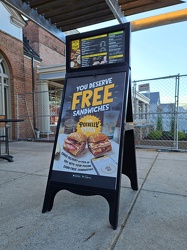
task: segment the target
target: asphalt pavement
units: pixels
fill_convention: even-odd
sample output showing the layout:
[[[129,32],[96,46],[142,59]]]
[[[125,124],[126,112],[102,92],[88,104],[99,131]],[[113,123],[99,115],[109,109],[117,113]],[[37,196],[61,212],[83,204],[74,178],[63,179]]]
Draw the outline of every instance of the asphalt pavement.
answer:
[[[109,207],[107,202],[102,196],[82,196],[74,194],[64,190],[59,192],[56,196],[54,201],[54,205],[51,211],[46,213],[42,213],[42,209],[48,175],[52,151],[53,143],[39,142],[20,141],[10,143],[10,152],[14,157],[14,162],[9,162],[0,158],[0,250],[72,250],[113,250],[187,250],[187,153],[179,152],[159,152],[155,150],[137,149],[136,153],[138,180],[139,190],[135,191],[131,189],[130,182],[126,176],[122,175],[119,215],[119,224],[117,229],[114,231],[109,222]]]

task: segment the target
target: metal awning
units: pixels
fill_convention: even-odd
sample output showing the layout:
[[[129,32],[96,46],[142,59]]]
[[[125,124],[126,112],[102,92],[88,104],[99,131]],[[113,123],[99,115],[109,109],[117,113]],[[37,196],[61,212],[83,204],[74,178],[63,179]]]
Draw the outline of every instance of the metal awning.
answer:
[[[111,20],[116,19],[121,23],[127,22],[126,21],[125,17],[130,15],[137,14],[147,11],[170,6],[185,2],[180,0],[117,0],[52,0],[3,0],[1,1],[7,4],[38,24],[46,29],[50,32],[54,34],[61,39],[64,40],[59,32],[62,31],[64,32],[94,24]]]

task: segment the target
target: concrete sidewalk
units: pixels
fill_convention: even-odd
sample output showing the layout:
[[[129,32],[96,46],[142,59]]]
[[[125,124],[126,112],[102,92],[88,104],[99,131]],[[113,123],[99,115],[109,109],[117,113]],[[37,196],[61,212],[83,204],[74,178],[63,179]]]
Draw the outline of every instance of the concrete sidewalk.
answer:
[[[56,195],[53,208],[50,212],[41,214],[53,144],[51,143],[33,142],[21,142],[10,143],[10,151],[14,158],[14,162],[10,162],[0,159],[0,250],[36,250],[40,249],[51,250],[72,250],[76,249],[85,250],[107,250],[111,249],[120,250],[187,250],[187,153],[171,152],[159,152],[151,150],[136,150],[139,190],[134,192],[130,187],[129,179],[125,176],[122,177],[120,209],[119,212],[119,225],[117,230],[113,230],[109,222],[109,207],[107,201],[100,196],[81,196],[73,194],[67,191],[61,191]]]

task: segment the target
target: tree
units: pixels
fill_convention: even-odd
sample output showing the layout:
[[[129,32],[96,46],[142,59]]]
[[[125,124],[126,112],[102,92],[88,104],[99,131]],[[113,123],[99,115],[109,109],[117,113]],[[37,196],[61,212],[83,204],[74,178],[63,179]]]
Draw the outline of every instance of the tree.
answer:
[[[163,131],[162,124],[162,119],[161,115],[158,115],[157,120],[157,125],[156,130],[159,131]]]

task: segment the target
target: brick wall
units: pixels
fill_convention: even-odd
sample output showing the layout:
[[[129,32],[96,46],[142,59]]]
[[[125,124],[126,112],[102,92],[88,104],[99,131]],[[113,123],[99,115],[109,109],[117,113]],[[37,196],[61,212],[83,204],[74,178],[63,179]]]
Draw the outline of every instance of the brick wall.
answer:
[[[32,95],[27,95],[23,95],[23,93],[32,93],[32,63],[31,59],[24,56],[23,51],[23,45],[22,41],[12,37],[4,32],[0,31],[0,52],[5,59],[8,65],[10,73],[10,93],[11,117],[16,118],[18,112],[20,117],[24,119],[29,113],[29,119],[27,118],[24,122],[18,123],[11,123],[12,129],[12,139],[16,139],[17,135],[17,126],[19,126],[20,138],[27,138],[33,136],[33,132],[32,125],[33,121],[32,117],[33,113],[32,108],[33,107],[32,100]],[[34,65],[35,78],[34,83],[34,88],[36,88],[36,83],[37,75],[36,66],[39,62],[35,62]],[[25,97],[27,96],[27,100],[25,103]]]
[[[10,73],[10,77],[11,103],[11,116],[16,118],[17,114],[17,94],[23,91],[25,91],[24,82],[25,82],[24,75],[24,63],[23,48],[23,44],[21,41],[14,38],[5,33],[0,31],[0,53],[2,54],[6,61],[9,67]],[[12,124],[12,132],[13,138],[14,138],[16,131],[17,124]]]
[[[33,114],[33,97],[32,92],[33,88],[32,77],[32,60],[26,56],[24,56],[23,49],[23,43],[19,40],[0,30],[0,52],[5,59],[8,65],[10,73],[10,85],[11,95],[10,100],[11,104],[11,117],[16,117],[19,112],[19,117],[23,118],[24,122],[12,124],[12,139],[17,139],[17,127],[19,127],[19,138],[33,138],[34,134]],[[40,64],[41,65],[65,64],[65,44],[61,41],[53,36],[43,29],[39,27],[35,24],[33,22],[29,21],[27,26],[24,28],[23,32],[29,41],[30,46],[39,54],[42,61]],[[37,91],[37,87],[36,82],[38,78],[36,65],[40,63],[35,61],[34,64],[34,90]],[[35,105],[35,110],[37,113],[37,99]],[[36,128],[37,126],[37,120],[36,122]]]
[[[38,54],[39,54],[39,27],[37,25],[30,21],[29,20],[27,24],[23,29],[23,33],[25,37],[29,40],[29,44],[34,51]]]
[[[34,23],[32,21],[28,21],[27,25],[24,27],[23,32],[25,36],[29,41],[29,45],[37,52],[42,60],[41,65],[50,65],[61,64],[65,64],[65,44],[54,36],[46,31],[42,28],[38,26]]]

